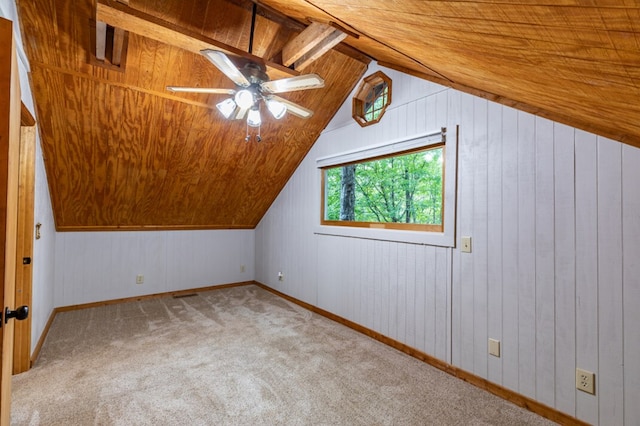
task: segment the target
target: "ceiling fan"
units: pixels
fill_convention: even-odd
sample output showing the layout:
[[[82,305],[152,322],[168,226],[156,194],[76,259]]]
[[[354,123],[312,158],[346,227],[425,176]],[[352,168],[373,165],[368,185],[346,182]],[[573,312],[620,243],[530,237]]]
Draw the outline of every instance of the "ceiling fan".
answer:
[[[272,81],[266,73],[266,69],[264,65],[245,58],[239,58],[235,61],[244,62],[242,67],[237,67],[223,51],[212,49],[205,49],[200,52],[236,85],[236,89],[167,86],[167,90],[175,92],[184,92],[218,94],[225,94],[233,96],[220,102],[216,106],[226,119],[242,119],[247,116],[247,126],[258,127],[263,123],[260,114],[260,105],[262,101],[275,119],[280,119],[288,112],[296,116],[307,119],[313,115],[313,111],[281,97],[276,94],[324,87],[324,80],[316,74],[309,74],[280,79]]]

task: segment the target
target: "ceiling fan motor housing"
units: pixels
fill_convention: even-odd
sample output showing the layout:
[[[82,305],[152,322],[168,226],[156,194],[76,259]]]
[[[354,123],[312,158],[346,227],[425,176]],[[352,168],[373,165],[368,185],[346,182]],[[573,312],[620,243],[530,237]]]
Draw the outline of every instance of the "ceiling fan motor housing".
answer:
[[[258,86],[262,83],[270,80],[269,76],[268,76],[264,70],[260,65],[255,63],[249,62],[243,67],[241,71],[242,73],[252,85]]]

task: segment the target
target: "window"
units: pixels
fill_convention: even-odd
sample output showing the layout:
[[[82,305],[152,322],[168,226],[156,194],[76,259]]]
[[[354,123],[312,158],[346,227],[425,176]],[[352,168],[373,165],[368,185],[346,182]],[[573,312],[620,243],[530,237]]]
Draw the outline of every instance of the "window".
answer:
[[[317,158],[316,163],[318,170],[317,179],[319,220],[314,228],[314,233],[318,235],[355,238],[449,247],[455,247],[455,221],[457,181],[458,126],[456,126],[452,137],[448,137],[447,129],[443,127],[437,131],[427,131],[353,149]],[[437,168],[441,173],[441,192],[440,213],[433,213],[438,209],[431,209],[431,218],[440,216],[440,224],[435,220],[412,221],[406,222],[406,211],[395,214],[397,222],[359,221],[356,215],[357,199],[354,203],[354,220],[338,220],[329,220],[336,218],[336,206],[335,197],[341,195],[330,181],[339,179],[331,173],[340,174],[340,186],[342,167],[355,164],[355,179],[362,164],[393,158],[395,163],[401,161],[396,158],[414,154],[430,157],[431,168],[440,163]],[[421,201],[416,193],[422,192],[416,190],[411,204],[418,205]],[[407,185],[399,190],[411,192],[411,187]],[[333,196],[326,188],[334,187]],[[438,205],[435,200],[430,205]],[[405,221],[399,221],[402,215]],[[423,193],[422,198],[429,197]],[[416,212],[415,217],[420,217]]]
[[[382,117],[387,107],[391,102],[391,79],[380,71],[379,71],[363,79],[353,99],[353,117],[362,127],[377,123]]]
[[[323,200],[322,225],[349,226],[439,232],[443,232],[444,143],[440,142],[429,146],[328,167],[322,169],[322,188]]]

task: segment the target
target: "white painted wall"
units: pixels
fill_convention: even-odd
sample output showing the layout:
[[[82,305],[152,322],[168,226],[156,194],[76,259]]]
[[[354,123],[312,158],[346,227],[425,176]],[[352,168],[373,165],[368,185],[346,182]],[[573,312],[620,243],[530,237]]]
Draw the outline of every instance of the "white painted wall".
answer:
[[[256,280],[382,333],[461,368],[590,423],[606,425],[636,425],[640,416],[640,203],[640,150],[585,132],[383,68],[393,80],[393,103],[379,124],[362,128],[350,119],[350,99],[326,129],[256,229]],[[472,236],[473,253],[432,246],[313,234],[320,220],[320,191],[317,158],[445,126],[451,129],[460,124],[457,236]],[[575,367],[596,372],[596,397],[575,390]],[[489,356],[487,345],[489,337],[502,341],[502,358]],[[278,282],[277,271],[283,271],[286,280]]]
[[[208,231],[148,231],[126,232],[70,232],[58,233],[56,240],[55,306],[65,306],[194,288],[254,280],[254,230],[213,230]],[[139,274],[144,275],[144,284],[136,284],[136,278]],[[243,264],[246,270],[240,270]]]
[[[34,223],[42,223],[42,238],[36,241],[34,236],[33,256],[32,303],[30,307],[30,314],[32,323],[31,348],[34,349],[54,308],[53,299],[54,255],[55,236],[56,236],[46,174],[45,174],[39,134],[37,132],[36,149],[36,160],[34,206]],[[0,0],[0,15],[6,19],[13,21],[17,52],[21,91],[21,100],[35,118],[35,112],[28,76],[30,69],[27,57],[24,52],[21,36],[18,26],[17,10],[14,0]]]
[[[34,240],[33,253],[32,304],[31,308],[32,322],[32,328],[31,349],[35,349],[36,345],[42,334],[54,308],[55,247],[56,241],[56,232],[46,173],[40,143],[40,137],[38,133],[36,144],[36,162],[34,208],[34,223],[41,223],[40,233],[42,238]]]

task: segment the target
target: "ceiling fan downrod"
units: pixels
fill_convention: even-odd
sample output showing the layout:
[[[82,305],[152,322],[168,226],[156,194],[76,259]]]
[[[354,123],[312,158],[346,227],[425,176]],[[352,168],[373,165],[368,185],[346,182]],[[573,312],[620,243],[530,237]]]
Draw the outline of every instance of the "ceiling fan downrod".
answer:
[[[257,11],[257,3],[253,2],[252,13],[252,17],[250,31],[250,35],[248,51],[249,54],[253,54],[253,41],[255,28],[255,24]]]

